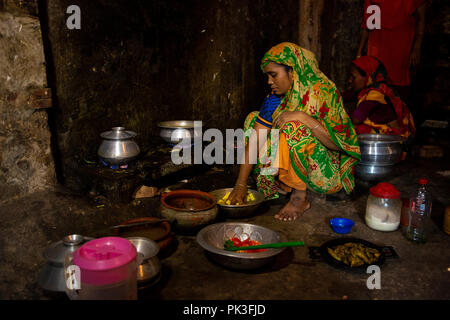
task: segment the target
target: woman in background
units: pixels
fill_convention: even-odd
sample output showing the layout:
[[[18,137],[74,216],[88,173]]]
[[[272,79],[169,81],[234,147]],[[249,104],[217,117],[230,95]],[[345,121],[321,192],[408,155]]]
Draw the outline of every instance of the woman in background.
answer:
[[[383,134],[400,135],[406,138],[412,138],[415,133],[415,128],[413,119],[411,113],[399,96],[395,89],[390,86],[387,82],[387,72],[384,66],[378,59],[368,56],[363,56],[352,61],[349,82],[353,91],[357,94],[358,101],[356,108],[351,117],[356,130],[357,134],[368,133],[376,133]]]
[[[415,67],[420,63],[421,49],[425,30],[426,10],[431,0],[365,0],[364,7],[364,18],[361,26],[362,32],[357,54],[357,58],[363,55],[363,50],[367,41],[367,55],[375,57],[383,63],[390,77],[390,84],[395,87],[403,101],[407,103],[410,80],[410,67]],[[366,12],[369,5],[377,5],[380,9],[381,28],[377,29],[369,30],[366,23],[370,15]]]

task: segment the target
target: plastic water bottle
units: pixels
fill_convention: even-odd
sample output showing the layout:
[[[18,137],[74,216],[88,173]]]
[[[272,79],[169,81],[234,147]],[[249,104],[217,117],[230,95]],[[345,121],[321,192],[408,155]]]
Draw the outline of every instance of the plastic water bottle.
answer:
[[[428,183],[427,179],[422,178],[418,180],[419,186],[418,190],[415,195],[410,201],[409,214],[409,218],[408,225],[406,229],[405,235],[407,239],[416,242],[423,243],[427,241],[427,227],[429,220],[431,212],[432,201],[431,200],[431,195],[429,191],[426,187]]]

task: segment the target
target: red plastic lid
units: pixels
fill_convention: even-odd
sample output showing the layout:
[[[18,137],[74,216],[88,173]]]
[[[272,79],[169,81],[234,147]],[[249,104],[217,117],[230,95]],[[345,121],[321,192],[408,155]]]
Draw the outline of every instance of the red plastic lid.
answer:
[[[418,181],[418,183],[422,185],[426,185],[428,182],[428,180],[424,178],[420,178]]]
[[[370,189],[370,193],[374,196],[378,197],[379,198],[386,198],[393,199],[400,198],[400,193],[392,184],[384,182],[382,182],[378,184]]]

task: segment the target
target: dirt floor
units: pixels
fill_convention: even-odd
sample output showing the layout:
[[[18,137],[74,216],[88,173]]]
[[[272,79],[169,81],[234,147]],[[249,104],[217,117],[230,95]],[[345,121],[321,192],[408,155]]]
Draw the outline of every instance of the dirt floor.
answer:
[[[369,184],[358,182],[354,197],[339,201],[330,201],[320,195],[309,193],[312,204],[311,209],[294,222],[283,222],[273,219],[274,215],[287,200],[286,198],[264,203],[254,216],[239,221],[260,225],[281,232],[291,241],[297,240],[306,242],[306,247],[288,248],[278,255],[275,261],[258,271],[246,272],[228,270],[211,261],[196,241],[195,236],[175,234],[176,241],[168,252],[161,256],[163,267],[159,283],[139,292],[139,299],[162,299],[167,300],[190,299],[263,299],[286,300],[335,299],[450,299],[450,236],[443,232],[442,226],[445,207],[450,206],[450,161],[413,158],[397,165],[394,175],[385,181],[394,184],[404,197],[415,191],[417,178],[424,177],[428,179],[433,198],[433,208],[429,239],[426,244],[414,244],[405,239],[400,230],[389,232],[374,231],[365,225],[364,216]],[[78,233],[87,236],[98,236],[105,228],[133,218],[157,215],[159,208],[159,197],[121,205],[108,203],[105,198],[76,195],[62,188],[0,203],[0,252],[2,262],[0,266],[0,299],[67,299],[64,294],[56,295],[45,292],[37,285],[36,280],[45,263],[42,253],[48,245],[62,239],[65,235]],[[321,261],[312,260],[309,256],[309,246],[319,246],[328,240],[341,237],[332,231],[329,225],[329,219],[337,216],[349,218],[356,222],[349,236],[360,238],[379,245],[392,246],[400,258],[386,260],[381,269],[381,289],[368,289],[366,284],[370,274],[364,273],[351,273],[334,268]],[[198,189],[206,191],[232,186],[236,175],[236,167],[213,167],[189,180],[174,187]]]

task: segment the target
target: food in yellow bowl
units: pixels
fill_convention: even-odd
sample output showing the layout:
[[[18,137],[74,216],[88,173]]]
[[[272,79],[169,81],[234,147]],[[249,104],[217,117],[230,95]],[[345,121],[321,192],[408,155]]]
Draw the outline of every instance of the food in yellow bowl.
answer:
[[[231,205],[230,199],[229,201],[228,198],[231,193],[232,192],[228,192],[216,203],[220,204]],[[252,193],[251,192],[247,192],[247,195],[245,199],[245,203],[250,203],[248,202],[254,201],[256,200]],[[235,205],[240,205],[240,203],[236,203]]]

